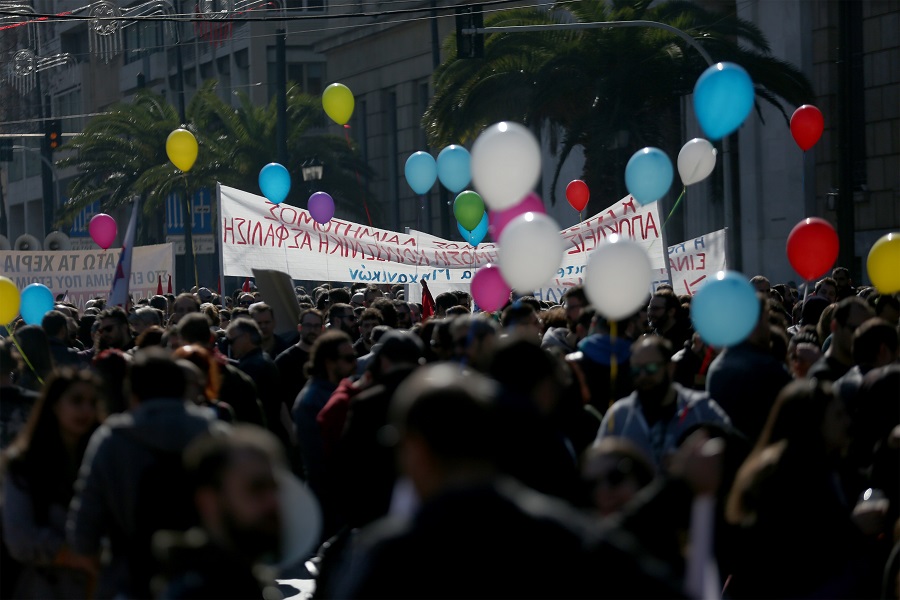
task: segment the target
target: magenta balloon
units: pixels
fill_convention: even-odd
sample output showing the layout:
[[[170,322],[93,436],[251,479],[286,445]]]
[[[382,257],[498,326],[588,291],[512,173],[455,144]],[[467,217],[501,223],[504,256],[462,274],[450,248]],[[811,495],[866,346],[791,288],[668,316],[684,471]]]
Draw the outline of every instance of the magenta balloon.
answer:
[[[546,210],[543,202],[537,194],[532,192],[527,195],[516,205],[500,211],[489,211],[488,215],[489,219],[489,228],[493,240],[499,240],[502,232],[510,221],[516,217],[527,212],[533,212],[546,214]]]
[[[498,267],[492,264],[487,264],[477,270],[471,281],[471,291],[473,298],[480,309],[489,312],[495,311],[503,307],[509,300],[511,289],[504,280]]]
[[[108,249],[114,242],[117,234],[117,225],[114,219],[108,214],[101,213],[94,216],[89,223],[89,231],[90,235],[97,245],[104,249]]]
[[[320,224],[326,224],[331,220],[335,212],[335,208],[333,199],[328,193],[319,191],[311,195],[308,202],[308,210],[315,221]]]

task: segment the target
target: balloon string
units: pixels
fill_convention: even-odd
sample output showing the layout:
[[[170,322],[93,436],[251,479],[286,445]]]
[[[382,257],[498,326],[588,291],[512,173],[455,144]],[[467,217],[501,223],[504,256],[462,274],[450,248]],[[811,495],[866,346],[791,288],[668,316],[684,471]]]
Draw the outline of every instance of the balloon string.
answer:
[[[680,204],[685,195],[686,191],[686,186],[683,186],[682,192],[681,192],[672,208],[664,221],[661,229],[664,231],[667,224]],[[652,248],[656,240],[655,238],[651,243],[652,244],[648,247],[648,251]]]
[[[616,400],[616,386],[618,374],[618,364],[616,352],[617,328],[617,321],[613,320],[609,321],[610,339],[610,399],[609,406],[611,407]],[[611,414],[611,419],[614,417]]]
[[[373,227],[372,221],[367,203],[365,192],[361,183],[359,171],[354,167],[356,179],[363,201],[363,203],[369,226]],[[343,125],[345,136],[349,149],[352,151],[352,144],[349,135],[349,125]]]
[[[44,382],[19,344],[16,337],[10,329],[8,325],[3,325],[4,329],[9,333],[9,337],[13,342],[19,353],[29,368],[34,374],[41,386],[43,386]]]

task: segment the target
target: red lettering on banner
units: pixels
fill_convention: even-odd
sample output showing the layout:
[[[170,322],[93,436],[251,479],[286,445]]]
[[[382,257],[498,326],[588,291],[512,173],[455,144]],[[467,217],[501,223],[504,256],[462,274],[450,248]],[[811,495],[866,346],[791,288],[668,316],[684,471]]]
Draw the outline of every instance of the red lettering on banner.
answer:
[[[306,248],[312,251],[311,238],[310,234],[307,232],[302,232],[303,238],[300,244],[300,249]]]
[[[237,218],[234,220],[238,221],[237,230],[240,236],[240,241],[236,242],[240,245],[246,245],[247,241],[246,237],[244,233],[241,229],[241,225],[247,222],[244,218]]]
[[[627,237],[633,240],[634,236],[632,229],[632,223],[626,217],[618,222],[619,230],[619,236],[625,236],[624,230],[627,225],[628,232]]]
[[[646,223],[647,226],[645,230],[642,230],[642,236],[644,240],[649,239],[649,233],[652,228],[654,234],[653,237],[658,239],[660,236],[652,212],[648,212],[646,216],[647,216]]]
[[[319,243],[318,252],[322,253],[323,251],[327,253],[329,249],[328,237],[323,235],[320,232],[319,236]]]
[[[628,209],[630,208],[632,212],[637,212],[634,198],[630,195],[627,202],[622,203],[625,209],[624,214],[628,214]]]
[[[264,245],[263,240],[263,235],[262,224],[259,222],[255,222],[252,227],[249,237],[249,243],[252,245]],[[257,243],[257,236],[259,240]]]
[[[275,240],[274,225],[270,224],[266,232],[261,245],[275,247]]]
[[[231,234],[231,243],[234,244],[235,242],[234,229],[234,219],[229,219],[225,218],[227,219],[223,219],[222,232],[223,230],[223,244],[228,243],[228,237],[229,231]]]
[[[280,220],[284,223],[291,225],[295,224],[297,222],[298,214],[297,210],[290,206],[285,206],[281,208],[280,215]],[[285,212],[289,210],[293,213],[293,217],[289,219],[285,219]]]
[[[265,203],[269,205],[269,210],[271,217],[267,216],[264,218],[268,220],[272,220],[276,221],[279,220],[275,215],[275,211],[278,207],[278,205],[274,204],[269,201]]]

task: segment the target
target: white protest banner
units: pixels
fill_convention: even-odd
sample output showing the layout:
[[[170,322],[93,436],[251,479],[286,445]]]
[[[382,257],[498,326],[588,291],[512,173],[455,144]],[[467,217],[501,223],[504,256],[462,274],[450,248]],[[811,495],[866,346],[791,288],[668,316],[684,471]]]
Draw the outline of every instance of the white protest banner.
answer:
[[[255,269],[280,269],[295,279],[369,282],[377,284],[411,284],[410,299],[421,298],[420,278],[428,280],[435,295],[447,287],[467,289],[474,271],[484,264],[497,262],[497,245],[488,243],[474,248],[464,242],[454,242],[414,230],[406,234],[371,227],[335,218],[325,225],[317,224],[306,210],[287,205],[275,205],[261,196],[219,185],[223,273],[227,276],[247,276]],[[560,232],[566,244],[566,253],[557,275],[544,289],[534,291],[541,299],[558,300],[566,288],[581,282],[581,276],[588,253],[609,235],[615,234],[635,240],[647,249],[653,269],[665,269],[664,243],[660,229],[657,203],[641,206],[628,195],[599,214]]]
[[[677,295],[687,294],[692,296],[715,272],[726,270],[726,229],[721,229],[668,247],[668,255],[671,278],[671,283]],[[666,277],[665,272],[660,270],[659,277]]]
[[[276,269],[286,272],[294,279],[371,282],[377,284],[413,283],[421,279],[452,282],[455,271],[461,272],[496,260],[496,250],[488,245],[473,250],[468,244],[452,242],[417,232],[408,234],[375,228],[336,218],[323,225],[315,223],[308,211],[288,205],[277,205],[260,196],[224,186],[219,186],[222,271],[225,276],[249,276],[253,269]]]
[[[69,300],[81,309],[87,300],[96,297],[108,297],[121,249],[97,250],[20,252],[12,251],[0,251],[0,273],[13,281],[20,290],[33,283],[43,284],[55,294],[67,294]],[[172,244],[134,247],[131,273],[130,292],[135,300],[155,295],[159,276],[165,282],[170,274],[174,275],[174,257]]]

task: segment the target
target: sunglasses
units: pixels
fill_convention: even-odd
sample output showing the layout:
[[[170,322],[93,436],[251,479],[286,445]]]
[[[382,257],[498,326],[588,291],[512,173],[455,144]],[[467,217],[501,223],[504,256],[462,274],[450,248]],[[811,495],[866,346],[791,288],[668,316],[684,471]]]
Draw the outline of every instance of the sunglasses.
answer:
[[[650,375],[654,375],[660,371],[663,367],[663,363],[650,363],[641,366],[635,365],[631,365],[631,372],[632,376],[636,377],[644,373]]]

